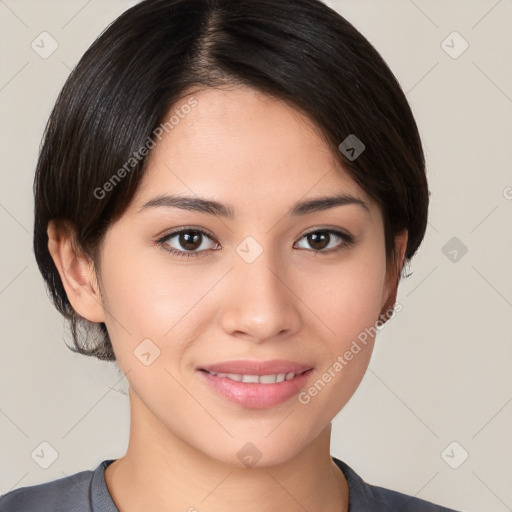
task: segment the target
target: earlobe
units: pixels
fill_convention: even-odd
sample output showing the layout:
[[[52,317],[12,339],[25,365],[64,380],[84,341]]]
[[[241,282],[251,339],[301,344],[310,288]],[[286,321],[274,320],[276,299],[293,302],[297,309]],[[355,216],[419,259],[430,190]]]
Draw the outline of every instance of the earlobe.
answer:
[[[105,322],[103,303],[92,261],[85,255],[79,252],[73,242],[73,228],[68,224],[51,220],[48,225],[47,231],[48,239],[48,249],[58,271],[69,301],[74,309],[79,315],[92,322]]]
[[[389,266],[387,271],[385,291],[383,297],[384,301],[379,318],[379,324],[382,325],[392,316],[396,299],[401,272],[405,256],[405,252],[407,247],[408,235],[408,230],[404,230],[395,236],[396,259]]]

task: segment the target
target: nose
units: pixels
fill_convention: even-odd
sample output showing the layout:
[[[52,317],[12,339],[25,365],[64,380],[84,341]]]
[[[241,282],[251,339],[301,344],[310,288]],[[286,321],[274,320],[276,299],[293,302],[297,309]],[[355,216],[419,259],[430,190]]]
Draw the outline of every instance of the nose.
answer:
[[[278,337],[283,338],[288,337],[299,330],[301,325],[301,317],[299,309],[300,299],[294,292],[294,284],[290,267],[286,268],[286,263],[277,259],[271,250],[264,250],[255,261],[249,262],[235,252],[233,260],[234,266],[224,284],[223,295],[223,302],[220,312],[220,320],[223,330],[228,334],[257,342],[261,342]]]

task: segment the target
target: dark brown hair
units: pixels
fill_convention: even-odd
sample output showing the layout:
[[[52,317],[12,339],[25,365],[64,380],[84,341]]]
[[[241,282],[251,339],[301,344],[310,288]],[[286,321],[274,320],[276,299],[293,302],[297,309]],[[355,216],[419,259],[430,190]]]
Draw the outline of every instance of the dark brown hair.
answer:
[[[96,263],[100,245],[109,226],[122,215],[133,197],[143,175],[147,158],[131,160],[182,97],[193,88],[243,84],[288,102],[315,122],[335,156],[351,176],[380,206],[384,218],[387,262],[395,260],[394,236],[404,229],[408,230],[406,262],[414,255],[425,234],[429,197],[422,146],[415,121],[405,96],[393,74],[373,46],[344,18],[318,0],[145,0],[125,12],[104,31],[86,52],[70,75],[56,102],[45,131],[34,182],[35,205],[34,250],[38,265],[56,307],[71,323],[74,346],[73,351],[105,360],[116,360],[105,324],[94,324],[79,316],[72,308],[48,249],[47,226],[51,219],[63,219],[73,228],[77,247]],[[352,133],[365,144],[364,152],[354,160],[337,148]],[[129,162],[131,167],[107,194],[98,195],[98,190]]]

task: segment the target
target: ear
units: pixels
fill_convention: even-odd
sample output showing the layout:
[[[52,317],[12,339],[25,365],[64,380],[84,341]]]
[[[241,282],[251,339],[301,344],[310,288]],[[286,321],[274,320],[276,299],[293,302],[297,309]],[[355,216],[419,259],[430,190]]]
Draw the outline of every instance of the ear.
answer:
[[[383,304],[379,318],[379,325],[384,324],[392,314],[394,305],[395,304],[400,276],[405,256],[408,238],[408,230],[404,230],[395,236],[395,251],[396,257],[394,261],[389,262],[387,270],[386,283],[383,295]]]
[[[59,221],[51,220],[48,225],[47,231],[48,239],[48,249],[58,271],[69,301],[76,312],[85,319],[97,323],[105,321],[103,303],[92,261],[77,248],[74,236],[74,229],[68,224]]]

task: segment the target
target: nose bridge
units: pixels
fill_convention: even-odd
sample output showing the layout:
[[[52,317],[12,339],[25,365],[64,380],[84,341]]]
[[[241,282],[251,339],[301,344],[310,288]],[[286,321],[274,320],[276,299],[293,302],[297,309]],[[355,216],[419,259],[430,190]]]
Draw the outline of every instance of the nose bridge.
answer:
[[[287,277],[281,270],[284,266],[277,253],[270,247],[264,247],[254,239],[249,237],[237,246],[233,259],[234,268],[230,275],[230,283],[222,311],[223,328],[229,333],[243,333],[259,342],[277,335],[283,331],[292,331],[297,328],[300,319],[292,293],[287,282]]]
[[[235,272],[236,280],[240,283],[241,291],[246,290],[246,296],[251,299],[251,303],[255,304],[260,301],[263,305],[274,303],[274,308],[283,297],[286,288],[283,283],[284,276],[280,275],[279,268],[281,268],[271,250],[267,250],[253,262],[249,263],[241,258],[235,263]]]

